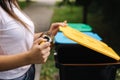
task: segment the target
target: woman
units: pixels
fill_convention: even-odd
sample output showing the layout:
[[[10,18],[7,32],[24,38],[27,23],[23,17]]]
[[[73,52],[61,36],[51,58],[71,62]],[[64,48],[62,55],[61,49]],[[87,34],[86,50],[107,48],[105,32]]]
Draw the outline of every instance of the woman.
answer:
[[[50,53],[50,43],[45,40],[47,39],[42,39],[44,38],[40,37],[41,33],[34,33],[34,27],[33,23],[20,9],[17,3],[17,0],[0,0],[0,80],[34,80],[34,66],[31,65],[34,64],[40,64],[45,63]],[[66,23],[53,23],[48,31],[53,36],[55,36],[58,30],[58,27],[61,26],[66,26]],[[44,43],[40,44],[40,42],[43,42],[44,40]]]

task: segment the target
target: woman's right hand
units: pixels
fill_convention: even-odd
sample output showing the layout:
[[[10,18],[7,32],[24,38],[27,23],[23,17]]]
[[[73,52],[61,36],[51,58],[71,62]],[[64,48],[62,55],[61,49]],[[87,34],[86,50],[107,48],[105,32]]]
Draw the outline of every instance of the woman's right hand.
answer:
[[[0,55],[0,71],[4,71],[14,69],[25,65],[34,64],[41,64],[45,63],[47,59],[50,54],[50,43],[48,42],[46,42],[46,40],[42,38],[38,38],[40,39],[35,40],[33,45],[31,49],[29,51],[13,55]],[[45,43],[38,44],[43,41]]]
[[[48,58],[48,57],[50,54],[50,43],[45,40],[46,39],[40,38],[36,40],[35,40],[33,45],[30,51],[29,52],[28,57],[29,59],[27,60],[30,60],[30,64],[41,64],[45,63]],[[39,45],[40,42],[44,42],[40,44]]]

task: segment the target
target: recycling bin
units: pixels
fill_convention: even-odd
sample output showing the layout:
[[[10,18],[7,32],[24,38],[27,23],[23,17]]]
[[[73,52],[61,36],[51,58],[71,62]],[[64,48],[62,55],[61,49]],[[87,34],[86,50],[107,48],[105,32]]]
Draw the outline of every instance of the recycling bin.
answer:
[[[117,64],[116,60],[113,59],[104,55],[100,54],[97,52],[81,45],[71,40],[64,36],[62,32],[58,32],[56,36],[55,37],[55,51],[56,51],[54,55],[56,68],[60,69],[59,70],[60,80],[115,80],[116,70],[119,68],[119,64]],[[101,40],[102,42],[102,38],[96,33],[90,32],[83,32],[83,33],[88,35],[94,38],[94,39]]]
[[[68,27],[69,26],[80,31],[87,32],[85,31],[90,31],[91,32],[92,31],[92,27],[90,25],[81,23],[68,23]]]
[[[57,66],[59,65],[58,69],[59,69],[60,80],[115,80],[116,73],[117,67],[113,65],[109,65],[108,67],[108,65],[104,65],[100,66],[99,64],[99,66],[93,65],[91,63],[91,67],[88,63],[88,65],[82,65],[81,67],[81,64],[77,64],[73,65],[74,64],[67,64],[69,65],[65,64],[59,64],[61,63],[57,64],[56,62]]]

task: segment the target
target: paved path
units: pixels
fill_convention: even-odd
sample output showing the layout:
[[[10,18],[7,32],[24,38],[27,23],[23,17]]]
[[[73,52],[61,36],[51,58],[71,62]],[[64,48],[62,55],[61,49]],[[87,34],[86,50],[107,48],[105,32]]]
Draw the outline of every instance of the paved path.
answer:
[[[24,11],[33,21],[35,25],[35,32],[47,31],[49,28],[52,16],[54,11],[53,12],[54,3],[55,5],[55,0],[33,0],[36,2],[34,3],[33,3],[26,8],[25,7]],[[35,67],[36,67],[35,80],[40,80],[40,75],[41,65],[40,64],[36,64]]]
[[[31,4],[31,5],[24,9],[24,12],[31,17],[31,18],[35,24],[35,31],[37,32],[44,31],[48,30],[50,23],[53,13],[53,7],[55,3],[55,0],[37,0],[39,1],[35,0],[35,3]]]

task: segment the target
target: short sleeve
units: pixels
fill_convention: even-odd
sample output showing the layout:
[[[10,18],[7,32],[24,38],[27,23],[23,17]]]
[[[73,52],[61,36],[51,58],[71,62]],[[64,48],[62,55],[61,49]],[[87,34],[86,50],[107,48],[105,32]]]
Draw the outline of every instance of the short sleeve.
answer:
[[[0,30],[3,25],[2,19],[0,14]]]
[[[2,23],[2,19],[0,14],[0,25]]]
[[[3,26],[6,22],[5,23],[5,18],[7,18],[6,21],[8,19],[5,11],[0,7],[0,30],[2,26],[3,28]]]
[[[1,18],[2,14],[1,16],[2,11],[1,10],[1,6],[0,9],[0,25],[2,21],[2,16]]]
[[[2,18],[0,13],[0,30],[2,28],[3,24]]]

